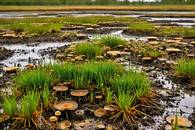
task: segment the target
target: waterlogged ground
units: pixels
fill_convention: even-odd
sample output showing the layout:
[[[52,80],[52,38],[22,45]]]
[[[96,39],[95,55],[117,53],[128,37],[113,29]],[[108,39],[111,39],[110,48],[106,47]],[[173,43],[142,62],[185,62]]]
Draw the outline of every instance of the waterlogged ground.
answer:
[[[150,78],[153,84],[156,86],[155,89],[159,94],[160,98],[160,103],[162,104],[163,112],[162,114],[153,117],[155,123],[153,123],[149,126],[144,126],[140,124],[140,128],[151,130],[164,129],[164,126],[168,123],[165,121],[165,117],[178,113],[180,115],[190,119],[195,126],[195,92],[190,90],[185,90],[186,86],[180,83],[176,83],[174,79],[170,77],[170,71],[159,67],[152,64],[147,64],[140,62],[136,61],[130,56],[119,58],[115,60],[124,65],[128,69],[134,69],[138,71],[142,70],[147,72],[147,74]],[[62,42],[41,42],[31,43],[27,44],[22,42],[19,44],[3,44],[2,46],[9,50],[13,51],[13,54],[9,56],[5,59],[0,61],[0,66],[17,66],[22,68],[31,63],[41,64],[59,62],[55,59],[58,52],[62,51],[70,45],[74,43],[81,42],[81,39],[76,41]],[[84,15],[113,15],[117,17],[141,17],[153,22],[160,24],[168,23],[171,24],[175,24],[183,26],[187,26],[191,27],[195,25],[195,18],[165,18],[145,17],[146,14],[161,13],[166,14],[170,13],[177,14],[186,14],[190,12],[106,12],[98,12],[94,11],[88,12],[75,12],[50,12],[44,13],[38,12],[34,13],[24,12],[8,12],[0,13],[0,18],[6,18],[37,17],[61,17],[64,15],[72,15],[77,16]],[[122,33],[123,29],[119,28],[111,31],[105,34],[100,34],[86,33],[87,38],[84,40],[90,40],[97,39],[104,35],[109,34],[119,36],[128,41],[138,41],[146,43],[144,44],[149,44],[145,36],[126,35]],[[5,84],[9,85],[11,80],[9,78],[4,81],[1,81],[1,87]],[[1,89],[3,93],[10,92],[10,87]],[[186,41],[189,42],[194,40],[192,39]],[[111,27],[105,27],[104,28],[110,29]],[[163,41],[167,39],[165,38],[160,40]],[[195,129],[194,126],[190,130]]]
[[[88,11],[51,11],[41,12],[37,11],[35,12],[0,12],[0,18],[14,18],[33,17],[62,17],[66,15],[79,16],[106,16],[125,17],[134,17],[143,18],[149,21],[162,25],[175,25],[180,26],[191,27],[195,26],[195,16],[191,14],[195,14],[195,12],[191,11],[190,12],[182,11],[184,12],[172,11],[130,11]],[[158,17],[152,16],[155,14],[161,14],[165,15],[166,14],[171,15],[175,14],[186,15],[182,17],[180,16],[179,15],[173,18],[170,16],[164,16]]]

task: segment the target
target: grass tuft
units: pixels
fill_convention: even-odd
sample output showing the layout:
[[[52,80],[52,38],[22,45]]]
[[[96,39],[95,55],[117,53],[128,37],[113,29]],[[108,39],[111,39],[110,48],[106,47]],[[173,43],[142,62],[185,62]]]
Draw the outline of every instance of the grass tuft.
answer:
[[[125,41],[121,38],[117,36],[107,35],[109,36],[104,36],[100,39],[101,43],[102,44],[106,46],[109,46],[113,48],[117,47],[119,45],[125,45],[126,43],[126,41]]]
[[[1,105],[5,113],[9,115],[11,117],[13,117],[14,114],[17,113],[17,101],[16,97],[12,96],[13,97],[4,97],[2,102]]]
[[[102,51],[101,47],[95,44],[91,43],[80,43],[82,44],[77,44],[75,48],[75,51],[77,55],[84,55],[89,59],[93,59],[97,56],[98,56],[102,55]]]
[[[185,77],[191,79],[195,79],[195,68],[194,70],[195,66],[195,60],[194,59],[190,60],[182,59],[178,61],[178,65],[175,67],[175,71],[178,76]]]
[[[15,78],[15,82],[17,87],[23,92],[26,92],[30,90],[43,90],[44,88],[44,86],[50,87],[51,85],[51,78],[47,73],[40,69],[36,69],[38,70],[30,70],[30,71],[28,70],[21,72],[21,74]]]

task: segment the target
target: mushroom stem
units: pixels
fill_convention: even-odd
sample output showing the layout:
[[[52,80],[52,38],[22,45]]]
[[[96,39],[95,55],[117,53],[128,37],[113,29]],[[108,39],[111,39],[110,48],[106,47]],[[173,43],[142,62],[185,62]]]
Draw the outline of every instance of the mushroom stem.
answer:
[[[69,112],[65,111],[66,119],[69,119],[68,113]]]

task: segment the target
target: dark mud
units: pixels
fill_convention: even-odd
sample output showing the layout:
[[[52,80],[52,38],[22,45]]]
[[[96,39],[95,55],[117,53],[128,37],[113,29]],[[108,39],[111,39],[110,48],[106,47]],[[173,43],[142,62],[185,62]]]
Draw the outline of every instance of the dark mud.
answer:
[[[13,55],[14,52],[3,47],[0,47],[0,61],[4,60]]]

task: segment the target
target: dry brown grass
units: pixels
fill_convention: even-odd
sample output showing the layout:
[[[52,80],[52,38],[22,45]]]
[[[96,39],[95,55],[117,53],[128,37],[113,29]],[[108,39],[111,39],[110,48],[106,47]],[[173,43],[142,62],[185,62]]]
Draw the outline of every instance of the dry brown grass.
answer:
[[[133,5],[135,6],[0,6],[0,11],[61,11],[78,10],[108,10],[128,11],[130,10],[135,11],[139,10],[140,11],[168,11],[166,10],[173,11],[194,11],[195,9],[195,5],[157,5],[141,5],[137,6]]]

